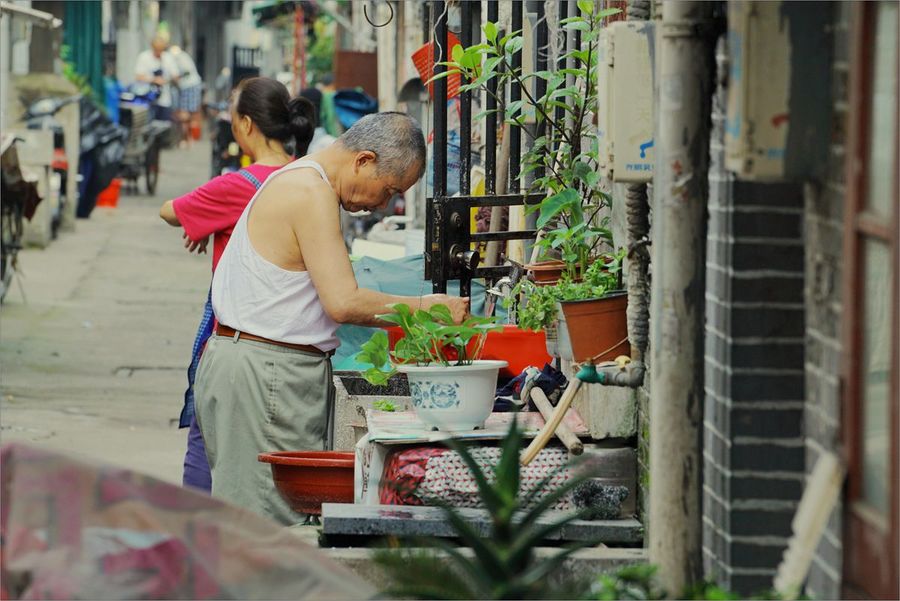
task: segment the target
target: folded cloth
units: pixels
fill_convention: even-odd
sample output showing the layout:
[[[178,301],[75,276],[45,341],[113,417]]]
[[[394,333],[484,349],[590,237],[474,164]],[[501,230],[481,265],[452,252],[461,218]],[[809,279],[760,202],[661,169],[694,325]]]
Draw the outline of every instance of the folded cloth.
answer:
[[[532,411],[537,411],[528,398],[522,398],[522,392],[530,390],[531,386],[526,386],[531,368],[527,369],[497,390],[494,408],[495,412],[517,411],[523,409],[526,405],[530,406]],[[564,374],[549,364],[545,364],[539,375],[534,380],[532,385],[541,388],[553,405],[557,403],[568,382]]]
[[[457,507],[483,508],[483,504],[476,481],[469,468],[459,454],[445,447],[427,447],[407,448],[392,452],[386,462],[380,488],[380,503],[385,504],[412,505],[426,505],[438,501]],[[574,474],[567,466],[569,460],[568,451],[561,447],[547,447],[527,466],[522,467],[520,473],[520,494],[526,494],[540,484],[544,487],[536,496],[532,503],[537,502],[564,484]],[[470,454],[485,473],[492,473],[500,459],[502,449],[494,446],[470,447]],[[571,492],[555,503],[552,508],[559,510],[571,510],[574,506],[573,496]],[[550,481],[544,481],[550,475]]]

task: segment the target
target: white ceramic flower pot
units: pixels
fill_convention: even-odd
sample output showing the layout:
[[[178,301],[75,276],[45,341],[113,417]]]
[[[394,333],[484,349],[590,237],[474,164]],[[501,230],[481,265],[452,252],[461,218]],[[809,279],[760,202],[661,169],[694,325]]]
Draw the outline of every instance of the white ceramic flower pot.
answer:
[[[499,370],[509,364],[505,361],[495,360],[479,360],[470,365],[445,367],[441,365],[418,366],[414,365],[397,365],[398,371],[407,375],[414,408],[417,415],[428,427],[442,431],[468,431],[483,427],[485,421],[492,411],[495,398],[496,386]]]

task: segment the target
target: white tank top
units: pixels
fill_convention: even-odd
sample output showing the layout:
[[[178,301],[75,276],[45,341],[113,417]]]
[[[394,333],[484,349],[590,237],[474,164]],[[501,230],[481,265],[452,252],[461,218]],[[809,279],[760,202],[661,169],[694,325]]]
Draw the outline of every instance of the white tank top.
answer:
[[[222,324],[242,332],[286,343],[312,345],[323,351],[333,350],[340,345],[335,333],[339,325],[326,313],[308,271],[292,271],[283,269],[260,256],[252,246],[248,232],[248,219],[252,206],[266,186],[283,172],[300,168],[311,168],[318,172],[325,182],[330,184],[322,167],[316,162],[300,159],[286,165],[268,177],[249,202],[235,226],[215,272],[212,284],[212,304],[217,320]]]

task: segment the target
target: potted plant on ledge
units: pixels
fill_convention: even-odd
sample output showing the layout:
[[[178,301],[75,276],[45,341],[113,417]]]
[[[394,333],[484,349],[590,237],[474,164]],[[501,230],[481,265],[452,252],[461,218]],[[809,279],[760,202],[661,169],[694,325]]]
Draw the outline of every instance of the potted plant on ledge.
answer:
[[[547,331],[548,353],[568,360],[595,363],[614,359],[617,355],[629,354],[626,317],[627,295],[621,285],[621,262],[625,251],[602,256],[586,270],[582,281],[572,282],[565,273],[557,285],[551,286],[540,286],[528,280],[521,280],[514,292],[526,295],[527,301],[518,311],[518,321],[523,329]]]
[[[383,330],[376,331],[357,356],[357,361],[373,365],[362,374],[370,383],[383,385],[396,372],[407,374],[415,412],[427,427],[443,431],[464,431],[482,427],[493,408],[498,371],[507,365],[506,361],[479,359],[486,335],[490,332],[503,330],[494,318],[470,316],[461,324],[454,324],[450,311],[445,305],[435,305],[429,310],[413,310],[406,304],[391,305],[393,313],[377,316],[380,320],[399,326],[404,334],[390,350],[387,332]]]
[[[545,193],[544,201],[526,210],[539,212],[536,223],[540,233],[536,242],[543,264],[530,265],[532,281],[523,281],[513,292],[524,295],[524,303],[518,314],[521,328],[547,331],[548,349],[553,355],[554,325],[561,316],[560,338],[572,340],[571,358],[578,362],[603,360],[627,353],[626,313],[627,295],[621,291],[620,267],[624,251],[610,252],[614,247],[609,224],[610,197],[599,188],[600,150],[593,117],[598,111],[598,73],[600,33],[606,18],[621,11],[617,9],[598,10],[591,0],[579,0],[579,15],[561,20],[561,29],[580,32],[580,45],[562,55],[567,67],[527,73],[514,65],[513,56],[521,52],[525,41],[520,30],[501,37],[497,24],[489,22],[484,25],[485,42],[467,48],[453,47],[447,71],[436,76],[441,78],[458,71],[469,81],[460,90],[480,90],[494,97],[506,123],[520,127],[531,139],[531,146],[522,158],[521,180],[530,174],[538,175],[528,186],[529,193]],[[523,99],[505,103],[501,91],[508,82],[521,87]],[[546,81],[546,92],[540,95],[530,92],[536,79]],[[566,354],[566,343],[559,350]],[[487,86],[492,80],[500,85]],[[526,125],[534,122],[533,130]]]

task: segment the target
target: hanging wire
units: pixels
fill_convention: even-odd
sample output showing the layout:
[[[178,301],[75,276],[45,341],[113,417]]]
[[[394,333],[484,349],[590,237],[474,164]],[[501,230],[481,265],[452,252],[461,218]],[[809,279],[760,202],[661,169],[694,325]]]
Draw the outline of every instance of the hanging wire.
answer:
[[[391,23],[394,17],[394,10],[391,2],[389,1],[386,3],[390,11],[390,15],[387,20],[382,24],[375,24],[370,18],[367,11],[367,3],[363,5],[363,10],[364,16],[368,23],[373,27],[377,28],[381,28],[386,26]]]

